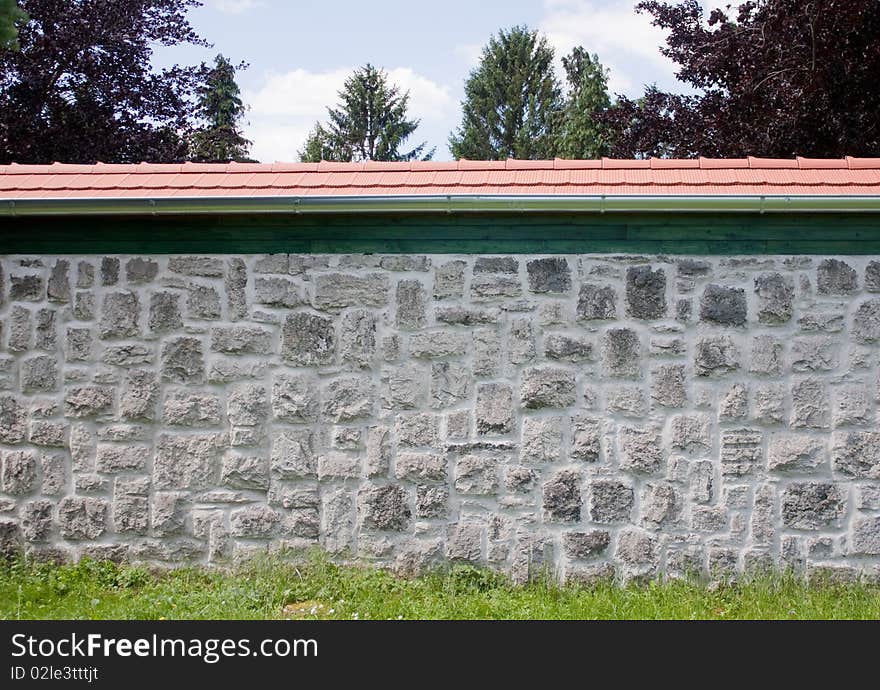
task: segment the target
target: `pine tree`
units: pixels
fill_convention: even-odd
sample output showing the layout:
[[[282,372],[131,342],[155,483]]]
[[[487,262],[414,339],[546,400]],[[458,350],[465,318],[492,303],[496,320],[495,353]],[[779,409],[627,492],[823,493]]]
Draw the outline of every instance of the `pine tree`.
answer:
[[[563,105],[561,89],[553,69],[554,52],[543,37],[523,26],[518,26],[507,31],[501,30],[484,48],[479,66],[472,71],[465,84],[465,99],[462,104],[463,113],[461,125],[449,138],[452,155],[457,159],[497,160],[506,158],[533,159],[551,158],[555,154]]]
[[[0,0],[0,50],[7,49],[14,50],[18,50],[18,32],[17,25],[27,20],[28,16],[18,5],[16,0]]]
[[[340,102],[335,109],[328,108],[329,122],[325,125],[317,124],[299,155],[303,162],[316,162],[321,160],[344,161],[405,161],[418,159],[427,160],[434,154],[433,149],[424,155],[425,142],[408,151],[401,151],[405,141],[417,128],[419,121],[406,119],[409,93],[401,93],[397,85],[389,84],[385,72],[368,64],[352,73],[339,93]]]
[[[247,161],[251,142],[242,135],[240,123],[246,111],[246,107],[241,100],[239,87],[235,80],[236,68],[222,54],[215,57],[215,65],[207,74],[204,85],[199,89],[199,116],[208,123],[194,132],[190,144],[190,160],[202,162]],[[238,70],[245,66],[239,65]]]
[[[601,120],[602,113],[611,105],[607,85],[607,72],[600,62],[597,55],[588,53],[583,47],[576,47],[570,54],[562,59],[563,66],[565,70],[569,88],[558,144],[557,155],[564,158],[581,159],[599,158],[609,153],[610,130]]]

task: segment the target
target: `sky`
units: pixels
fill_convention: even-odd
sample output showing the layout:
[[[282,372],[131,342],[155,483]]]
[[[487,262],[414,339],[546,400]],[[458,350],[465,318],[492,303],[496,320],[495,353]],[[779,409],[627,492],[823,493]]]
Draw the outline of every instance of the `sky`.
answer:
[[[646,84],[654,83],[666,90],[687,91],[686,87],[675,80],[675,65],[659,53],[665,34],[650,24],[650,17],[633,11],[634,0],[449,0],[425,2],[398,0],[346,1],[342,2],[299,0],[202,0],[204,5],[189,12],[193,27],[214,46],[209,49],[190,46],[157,49],[154,60],[157,65],[210,61],[220,52],[235,62],[246,61],[250,67],[237,75],[244,102],[249,105],[245,134],[253,143],[251,155],[262,162],[294,161],[315,121],[326,121],[326,107],[337,105],[337,93],[353,70],[368,62],[385,70],[391,81],[410,93],[409,113],[421,123],[407,144],[428,143],[428,148],[436,147],[435,160],[451,160],[447,136],[459,125],[464,83],[470,71],[478,65],[481,48],[497,30],[523,24],[540,31],[555,50],[561,77],[561,57],[578,44],[597,54],[609,71],[609,90],[633,97],[640,95]],[[702,0],[705,7],[727,4]]]

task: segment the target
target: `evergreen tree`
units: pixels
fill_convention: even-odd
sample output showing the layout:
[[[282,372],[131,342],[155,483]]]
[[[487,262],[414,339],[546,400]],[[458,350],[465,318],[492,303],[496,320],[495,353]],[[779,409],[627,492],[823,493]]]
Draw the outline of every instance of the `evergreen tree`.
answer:
[[[558,143],[557,154],[562,158],[583,159],[599,158],[608,154],[610,133],[608,128],[601,120],[602,113],[611,105],[607,85],[607,72],[598,59],[597,55],[588,53],[583,47],[576,47],[570,54],[562,59],[569,87]]]
[[[7,49],[14,50],[18,50],[18,30],[17,25],[27,20],[28,16],[18,5],[16,0],[0,0],[0,50]]]
[[[418,159],[427,160],[434,154],[433,149],[423,156],[425,142],[408,151],[401,150],[405,141],[417,128],[419,121],[406,119],[409,93],[401,93],[397,85],[389,84],[385,72],[368,64],[352,73],[339,93],[340,102],[335,109],[328,108],[329,122],[325,125],[317,124],[299,155],[303,162],[316,162],[321,160],[344,161],[406,161]]]
[[[240,122],[247,110],[240,97],[240,90],[235,80],[236,68],[222,54],[215,57],[215,65],[207,74],[204,84],[200,87],[198,105],[200,117],[208,123],[194,132],[190,144],[190,160],[207,162],[247,161],[251,142],[243,137],[240,127]],[[237,69],[244,68],[240,64]]]
[[[551,158],[555,154],[563,106],[561,89],[553,69],[554,52],[543,37],[523,26],[518,26],[507,31],[501,30],[484,48],[479,66],[471,72],[465,84],[465,99],[462,104],[463,113],[461,125],[449,138],[452,155],[457,159],[495,160],[508,158],[531,159]]]

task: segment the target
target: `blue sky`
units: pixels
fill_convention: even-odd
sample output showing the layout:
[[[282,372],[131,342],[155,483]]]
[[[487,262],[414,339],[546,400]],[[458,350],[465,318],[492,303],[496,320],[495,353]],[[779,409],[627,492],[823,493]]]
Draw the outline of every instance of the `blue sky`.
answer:
[[[447,137],[459,122],[464,79],[477,64],[481,48],[497,29],[523,23],[544,33],[559,57],[578,44],[597,54],[610,71],[611,91],[636,97],[648,83],[681,90],[674,77],[674,65],[660,55],[658,47],[663,41],[663,33],[650,26],[649,18],[633,11],[634,0],[448,0],[429,2],[374,0],[370,2],[327,2],[276,0],[203,0],[204,6],[191,12],[192,25],[215,46],[209,50],[181,46],[156,51],[156,64],[210,60],[218,51],[235,61],[246,60],[251,66],[237,78],[250,108],[246,133],[254,143],[252,154],[263,162],[296,160],[296,153],[316,120],[326,120],[326,106],[336,104],[336,93],[351,70],[368,62],[385,69],[394,82],[410,92],[410,113],[422,121],[413,138],[437,147],[435,159],[448,160]]]

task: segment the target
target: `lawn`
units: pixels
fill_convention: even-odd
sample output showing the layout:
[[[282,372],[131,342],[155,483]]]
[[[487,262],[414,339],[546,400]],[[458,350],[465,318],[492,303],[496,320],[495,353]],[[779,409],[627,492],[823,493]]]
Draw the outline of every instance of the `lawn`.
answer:
[[[623,587],[604,582],[590,587],[554,585],[549,578],[520,587],[492,572],[469,567],[455,567],[413,579],[402,579],[374,567],[337,566],[318,555],[299,565],[266,558],[227,572],[190,568],[161,573],[137,567],[87,561],[61,566],[18,562],[0,566],[0,619],[249,619],[300,618],[379,619],[765,619],[880,619],[880,588],[875,584],[806,583],[791,575],[760,576],[721,586],[675,580]]]

